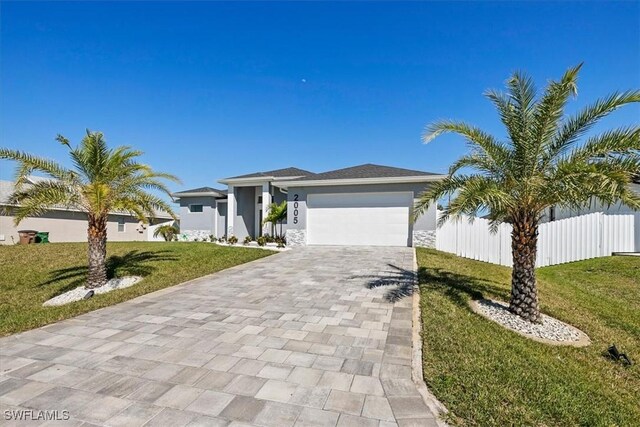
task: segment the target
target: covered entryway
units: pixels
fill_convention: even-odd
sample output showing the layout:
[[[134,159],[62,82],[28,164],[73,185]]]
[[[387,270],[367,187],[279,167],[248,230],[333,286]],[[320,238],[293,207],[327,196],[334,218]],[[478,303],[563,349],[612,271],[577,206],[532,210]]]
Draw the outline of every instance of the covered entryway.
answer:
[[[413,192],[364,192],[355,193],[309,194],[307,201],[307,244],[312,245],[404,246],[410,246],[410,212],[413,201]]]

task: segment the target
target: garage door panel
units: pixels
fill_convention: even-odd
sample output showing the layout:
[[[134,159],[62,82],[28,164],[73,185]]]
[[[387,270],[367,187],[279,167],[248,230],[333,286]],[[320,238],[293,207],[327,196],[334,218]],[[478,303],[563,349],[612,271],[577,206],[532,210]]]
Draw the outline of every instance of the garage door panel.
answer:
[[[307,222],[307,236],[308,244],[327,245],[366,245],[407,246],[409,242],[408,235],[410,206],[413,200],[412,193],[357,193],[310,195],[308,199]]]

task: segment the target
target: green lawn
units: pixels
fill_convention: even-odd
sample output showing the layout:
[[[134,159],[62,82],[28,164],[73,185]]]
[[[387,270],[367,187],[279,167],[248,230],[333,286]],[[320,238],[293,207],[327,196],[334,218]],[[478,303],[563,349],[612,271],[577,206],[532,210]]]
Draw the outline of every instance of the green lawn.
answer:
[[[602,355],[612,342],[640,364],[640,257],[609,257],[538,269],[539,288],[542,311],[578,327],[591,337],[592,345],[582,348],[545,345],[520,336],[472,312],[467,305],[470,298],[489,297],[509,301],[510,268],[465,259],[433,250],[418,249],[424,350],[424,376],[431,390],[451,412],[449,419],[451,424],[474,426],[538,425],[543,426],[637,426],[640,422],[640,368],[637,364],[629,368],[613,363]]]
[[[86,275],[87,243],[62,243],[39,245],[28,245],[0,246],[0,336],[27,330],[126,300],[272,254],[272,251],[234,247],[223,247],[208,243],[130,242],[114,242],[107,245],[109,276],[143,275],[144,280],[130,288],[95,296],[89,300],[74,303],[59,307],[43,307],[42,303],[52,297],[83,284]]]

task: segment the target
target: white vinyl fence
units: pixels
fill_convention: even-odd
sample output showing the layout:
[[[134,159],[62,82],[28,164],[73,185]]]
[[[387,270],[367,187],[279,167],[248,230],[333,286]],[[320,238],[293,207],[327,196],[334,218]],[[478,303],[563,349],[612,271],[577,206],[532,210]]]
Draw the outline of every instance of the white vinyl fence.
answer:
[[[640,213],[617,214],[592,213],[541,224],[539,228],[538,247],[536,266],[540,267],[611,255],[612,252],[640,252]],[[450,220],[437,230],[436,239],[436,249],[443,251],[453,253],[459,256],[506,266],[512,266],[511,243],[511,226],[507,224],[500,225],[496,234],[489,231],[489,220],[476,217],[472,223],[465,218],[457,221]]]

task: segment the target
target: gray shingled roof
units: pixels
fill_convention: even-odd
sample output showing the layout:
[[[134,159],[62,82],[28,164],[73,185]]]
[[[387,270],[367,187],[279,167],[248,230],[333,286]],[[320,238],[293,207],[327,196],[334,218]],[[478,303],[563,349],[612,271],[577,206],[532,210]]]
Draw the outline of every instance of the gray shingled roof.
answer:
[[[434,176],[439,174],[380,165],[370,164],[364,164],[356,166],[321,173],[297,179],[296,181],[321,180],[351,179],[368,178],[382,178],[424,176]]]
[[[172,195],[176,196],[180,196],[181,194],[194,193],[209,193],[214,192],[222,194],[227,194],[227,190],[222,190],[210,187],[198,187],[200,188],[190,189],[172,193]]]
[[[273,177],[294,177],[314,175],[314,173],[309,171],[293,167],[289,167],[287,168],[280,169],[269,171],[259,172],[226,178],[226,180],[248,178]]]

